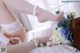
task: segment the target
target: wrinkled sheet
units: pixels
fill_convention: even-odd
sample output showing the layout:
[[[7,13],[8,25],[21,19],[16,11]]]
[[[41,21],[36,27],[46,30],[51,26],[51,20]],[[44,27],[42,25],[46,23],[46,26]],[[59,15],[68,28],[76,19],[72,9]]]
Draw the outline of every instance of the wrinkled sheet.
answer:
[[[42,47],[34,49],[28,53],[80,53],[80,50],[79,52],[76,48],[66,45],[55,45],[57,46],[47,47]]]

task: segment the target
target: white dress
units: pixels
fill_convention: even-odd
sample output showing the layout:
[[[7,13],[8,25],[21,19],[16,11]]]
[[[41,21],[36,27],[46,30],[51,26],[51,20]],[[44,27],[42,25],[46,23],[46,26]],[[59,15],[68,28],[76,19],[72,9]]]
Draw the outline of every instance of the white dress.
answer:
[[[80,53],[76,48],[66,45],[55,45],[57,46],[47,47],[43,47],[34,49],[28,53]]]

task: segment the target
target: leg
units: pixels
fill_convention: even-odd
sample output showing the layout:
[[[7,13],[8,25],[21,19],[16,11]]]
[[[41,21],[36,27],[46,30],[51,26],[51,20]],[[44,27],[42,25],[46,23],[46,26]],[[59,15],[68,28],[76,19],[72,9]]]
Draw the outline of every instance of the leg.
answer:
[[[26,2],[23,0],[3,0],[7,6],[8,6],[12,9],[18,12],[22,12],[28,14],[32,14],[34,6],[35,5],[29,4],[31,3]],[[57,21],[61,20],[63,17],[63,12],[58,15],[55,15],[39,7],[37,9],[37,15],[35,16],[37,16],[39,21],[42,22],[49,21],[47,20]],[[14,3],[15,3],[15,4],[14,5]]]
[[[40,8],[38,8],[37,11],[38,20],[41,22],[50,21],[61,21],[64,17],[64,12],[59,13],[61,14],[55,15],[47,11]]]
[[[9,11],[1,0],[0,1],[0,23],[4,23],[5,24],[10,23],[16,21],[16,19],[14,17]]]
[[[3,1],[0,0],[0,24],[8,24],[12,23],[16,21],[16,19],[10,12],[4,4]],[[6,34],[14,36],[20,37],[22,41],[25,39],[25,33],[23,27],[19,30],[9,34],[5,32]]]

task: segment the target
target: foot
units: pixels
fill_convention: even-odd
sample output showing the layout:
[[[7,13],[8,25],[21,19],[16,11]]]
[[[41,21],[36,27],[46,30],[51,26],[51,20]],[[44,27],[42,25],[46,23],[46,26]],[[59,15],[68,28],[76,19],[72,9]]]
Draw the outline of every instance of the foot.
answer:
[[[58,14],[56,20],[56,21],[60,21],[64,19],[64,12],[62,12]]]

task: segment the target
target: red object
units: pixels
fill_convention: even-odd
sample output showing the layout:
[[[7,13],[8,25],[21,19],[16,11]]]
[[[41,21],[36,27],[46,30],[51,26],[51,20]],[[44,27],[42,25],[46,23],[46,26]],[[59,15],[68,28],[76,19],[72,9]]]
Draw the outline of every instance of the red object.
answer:
[[[80,17],[72,19],[70,25],[71,31],[73,35],[72,34],[73,40],[73,45],[80,50]]]

